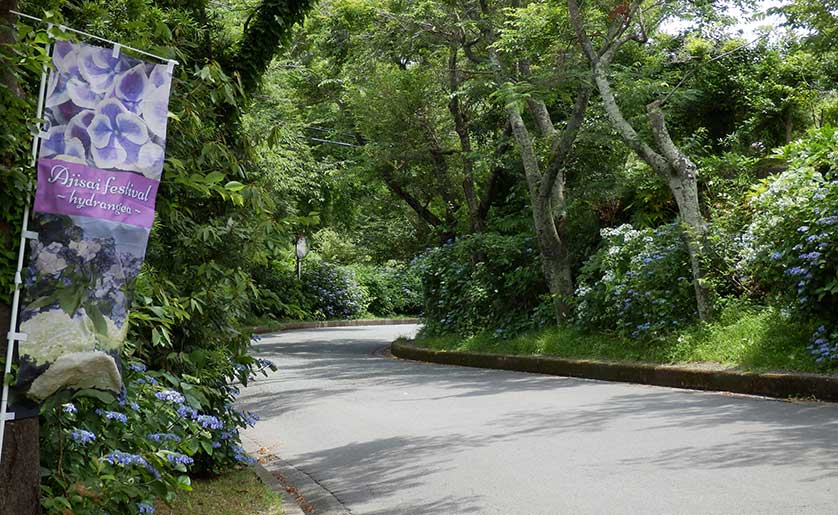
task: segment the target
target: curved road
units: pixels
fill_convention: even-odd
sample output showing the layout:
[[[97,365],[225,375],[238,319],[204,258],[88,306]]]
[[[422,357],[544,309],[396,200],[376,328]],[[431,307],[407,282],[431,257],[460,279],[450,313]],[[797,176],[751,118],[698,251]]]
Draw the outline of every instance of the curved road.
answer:
[[[509,514],[658,513],[663,514],[838,513],[838,405],[803,402],[787,402],[703,392],[417,363],[384,357],[379,350],[398,336],[414,334],[416,326],[403,325],[291,331],[265,337],[256,347],[257,355],[275,360],[280,370],[255,382],[243,391],[240,406],[258,413],[263,420],[244,434],[250,449],[264,446],[329,490],[352,514]]]

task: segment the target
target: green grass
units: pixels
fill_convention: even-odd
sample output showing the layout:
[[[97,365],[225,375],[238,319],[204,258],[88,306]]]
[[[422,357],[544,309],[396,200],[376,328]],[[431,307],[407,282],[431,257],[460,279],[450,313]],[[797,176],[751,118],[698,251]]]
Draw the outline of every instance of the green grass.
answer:
[[[503,340],[485,332],[466,339],[454,336],[419,336],[417,345],[437,350],[464,351],[519,355],[555,356],[568,358],[652,363],[659,364],[712,364],[726,368],[750,371],[784,371],[833,373],[838,371],[838,364],[827,368],[816,363],[805,348],[814,329],[813,324],[793,320],[783,314],[777,308],[732,304],[721,311],[715,322],[695,325],[660,340],[635,340],[602,333],[587,333],[572,327],[548,329]]]
[[[225,474],[217,478],[193,480],[193,490],[179,496],[171,507],[161,502],[157,502],[155,514],[161,515],[282,515],[281,496],[271,491],[262,483],[251,469],[242,469]]]

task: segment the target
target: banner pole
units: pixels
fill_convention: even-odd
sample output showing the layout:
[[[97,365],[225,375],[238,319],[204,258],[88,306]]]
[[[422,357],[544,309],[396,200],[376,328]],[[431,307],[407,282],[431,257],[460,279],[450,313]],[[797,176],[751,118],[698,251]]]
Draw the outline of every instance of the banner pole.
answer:
[[[25,339],[26,335],[17,332],[17,327],[22,279],[21,275],[25,254],[26,240],[37,238],[37,234],[32,233],[28,230],[31,199],[31,184],[27,192],[19,248],[17,266],[15,273],[15,286],[11,311],[11,317],[8,336],[3,379],[2,397],[0,399],[0,462],[2,462],[2,456],[9,392],[8,379],[11,373],[12,363],[16,343]],[[37,109],[37,130],[33,137],[30,166],[34,167],[37,161],[37,157],[41,135],[43,113],[44,109],[47,77],[47,66],[44,65],[41,76]],[[47,58],[51,55],[52,45],[48,43],[46,47]],[[48,30],[52,28],[53,24],[49,24]]]

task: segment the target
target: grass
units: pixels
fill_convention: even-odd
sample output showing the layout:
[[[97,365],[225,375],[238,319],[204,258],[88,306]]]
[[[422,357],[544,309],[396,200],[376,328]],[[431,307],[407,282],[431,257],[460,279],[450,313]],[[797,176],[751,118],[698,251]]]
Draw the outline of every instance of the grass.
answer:
[[[155,507],[156,515],[282,515],[281,496],[271,491],[262,483],[251,469],[242,469],[228,473],[216,478],[193,480],[193,490],[179,496],[171,507],[159,501]]]
[[[739,304],[724,308],[714,322],[694,325],[683,331],[658,340],[636,340],[603,333],[588,333],[572,327],[556,328],[525,334],[509,339],[500,339],[489,333],[482,333],[466,339],[455,336],[420,336],[415,343],[423,347],[439,350],[480,352],[519,355],[555,356],[564,358],[666,364],[714,365],[732,369],[757,372],[772,371],[831,373],[838,371],[838,363],[827,368],[817,363],[805,348],[814,329],[813,324],[794,320],[775,308]]]

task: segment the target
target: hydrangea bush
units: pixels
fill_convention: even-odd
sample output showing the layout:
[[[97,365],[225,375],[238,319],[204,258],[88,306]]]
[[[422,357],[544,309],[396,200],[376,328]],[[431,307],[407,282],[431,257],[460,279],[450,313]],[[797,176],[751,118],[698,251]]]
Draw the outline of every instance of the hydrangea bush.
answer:
[[[489,233],[466,237],[429,250],[413,262],[421,277],[424,294],[423,332],[428,335],[455,334],[470,336],[480,332],[488,332],[499,338],[507,338],[527,330],[542,327],[552,319],[551,303],[547,301],[547,292],[540,266],[539,252],[534,237],[525,234],[510,236]]]
[[[608,329],[636,338],[662,335],[687,324],[697,316],[693,286],[691,280],[689,258],[680,225],[672,224],[653,229],[636,229],[627,224],[614,228],[602,229],[603,245],[583,266],[576,291],[577,303],[575,317],[580,325],[597,330]]]
[[[126,371],[126,393],[119,399],[94,391],[58,394],[42,408],[43,422],[41,449],[42,465],[48,472],[42,480],[45,511],[54,513],[123,514],[152,513],[154,499],[173,500],[179,491],[190,490],[189,473],[216,472],[235,465],[253,463],[240,445],[239,429],[255,423],[255,414],[237,411],[231,404],[238,392],[234,385],[228,385],[222,390],[230,403],[220,407],[214,406],[196,385],[176,378],[165,372],[147,370],[144,364],[134,361]],[[266,361],[254,361],[251,365],[231,364],[230,381],[275,367]]]
[[[352,270],[323,261],[311,261],[306,263],[302,272],[302,279],[303,291],[308,300],[306,309],[313,318],[318,319],[354,318],[366,311],[365,294],[355,278],[355,274]]]
[[[784,150],[784,156],[790,163],[789,169],[775,177],[765,181],[752,197],[751,206],[754,214],[749,225],[744,232],[740,270],[753,284],[755,288],[823,323],[813,335],[809,349],[819,362],[838,359],[838,226],[838,130],[827,128],[813,134],[811,139],[791,145]]]

